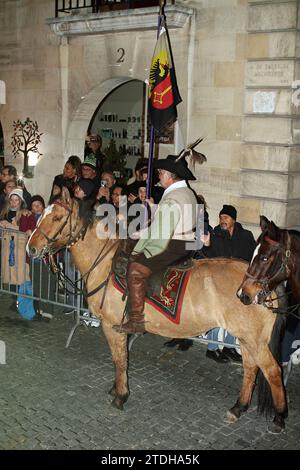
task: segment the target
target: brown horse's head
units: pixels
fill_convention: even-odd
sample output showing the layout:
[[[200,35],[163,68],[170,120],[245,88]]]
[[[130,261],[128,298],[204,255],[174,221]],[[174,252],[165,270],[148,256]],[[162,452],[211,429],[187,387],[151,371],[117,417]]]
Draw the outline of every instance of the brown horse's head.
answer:
[[[251,262],[240,287],[237,292],[238,297],[246,305],[253,303],[262,304],[270,294],[283,280],[287,279],[289,272],[288,264],[290,256],[290,237],[288,231],[280,229],[271,221],[271,223],[265,216],[260,216],[260,225],[263,232],[258,239],[258,245],[255,251]]]
[[[63,188],[61,197],[48,206],[39,220],[36,228],[29,239],[27,245],[27,251],[29,255],[35,258],[42,257],[49,253],[53,253],[68,245],[70,245],[80,231],[83,224],[79,217],[79,207],[77,202],[71,198],[67,188]]]

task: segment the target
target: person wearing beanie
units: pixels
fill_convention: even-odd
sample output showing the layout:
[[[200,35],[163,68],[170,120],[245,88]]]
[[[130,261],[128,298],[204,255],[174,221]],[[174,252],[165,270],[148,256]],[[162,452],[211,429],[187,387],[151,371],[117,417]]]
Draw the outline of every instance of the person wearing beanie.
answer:
[[[0,225],[2,228],[18,230],[25,232],[30,235],[35,228],[36,224],[33,214],[27,210],[22,188],[17,187],[12,190],[8,196],[8,200],[5,207],[1,212],[0,217]]]
[[[101,181],[100,177],[97,173],[97,168],[96,166],[97,164],[95,156],[92,154],[86,157],[82,164],[82,178],[85,179],[89,179],[93,181],[95,185],[96,190],[98,190],[101,185]]]
[[[78,199],[82,200],[87,199],[92,199],[95,194],[95,185],[93,181],[89,179],[81,179],[76,183],[74,191],[74,196]]]
[[[86,157],[82,164],[82,167],[88,167],[94,170],[96,170],[96,158],[91,154]]]
[[[23,189],[18,187],[14,188],[9,194],[9,199],[14,195],[18,196],[19,197],[21,201],[25,203],[24,197],[23,194]]]
[[[235,222],[237,218],[237,211],[235,207],[231,205],[223,205],[223,207],[220,212],[219,215],[220,217],[223,213],[225,215],[229,215]]]
[[[202,249],[203,256],[209,258],[216,258],[216,257],[240,259],[249,262],[251,261],[256,244],[253,234],[248,230],[244,229],[242,225],[237,220],[237,211],[235,207],[231,205],[224,205],[219,214],[219,225],[214,228],[213,232],[208,235],[205,245]],[[222,352],[215,343],[208,343],[208,348],[206,354],[207,357],[219,363],[225,363],[230,361],[239,363],[243,360],[235,348],[224,347]],[[218,340],[219,328],[215,328],[208,333],[207,338],[214,341]],[[230,344],[235,345],[235,338],[227,332],[224,342]]]

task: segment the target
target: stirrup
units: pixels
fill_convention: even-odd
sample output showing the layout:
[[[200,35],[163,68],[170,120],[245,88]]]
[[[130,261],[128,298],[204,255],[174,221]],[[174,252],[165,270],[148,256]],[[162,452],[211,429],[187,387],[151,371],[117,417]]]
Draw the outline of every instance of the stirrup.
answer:
[[[145,332],[145,321],[137,322],[130,320],[129,319],[126,323],[118,325],[114,325],[112,328],[120,333],[133,334],[144,334]]]

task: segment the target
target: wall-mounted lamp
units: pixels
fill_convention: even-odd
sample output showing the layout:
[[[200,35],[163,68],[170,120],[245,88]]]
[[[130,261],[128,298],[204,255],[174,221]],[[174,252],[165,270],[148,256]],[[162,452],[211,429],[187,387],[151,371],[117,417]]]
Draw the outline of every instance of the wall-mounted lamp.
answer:
[[[29,151],[28,154],[28,175],[32,175],[33,176],[34,169],[38,161],[40,154],[33,151]],[[31,176],[26,176],[29,177]]]

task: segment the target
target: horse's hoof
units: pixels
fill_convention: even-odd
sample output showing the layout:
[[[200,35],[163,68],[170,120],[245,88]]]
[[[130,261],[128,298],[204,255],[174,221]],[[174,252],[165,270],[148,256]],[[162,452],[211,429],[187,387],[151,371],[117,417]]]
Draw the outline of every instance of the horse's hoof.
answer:
[[[126,401],[128,400],[129,394],[123,395],[117,395],[116,393],[114,400],[112,402],[112,406],[118,409],[119,410],[123,410],[123,406]]]
[[[272,423],[268,427],[268,432],[271,434],[279,434],[284,430],[285,426],[284,418],[281,416],[275,416]]]
[[[268,427],[267,429],[269,434],[279,434],[284,431],[285,427],[284,423],[282,424],[276,422],[272,422]]]
[[[124,402],[117,397],[115,397],[115,398],[111,403],[113,407],[121,411],[123,411],[124,407],[123,404]]]
[[[226,416],[224,420],[224,422],[228,424],[232,424],[236,422],[239,418],[234,414],[230,411],[227,411]]]

